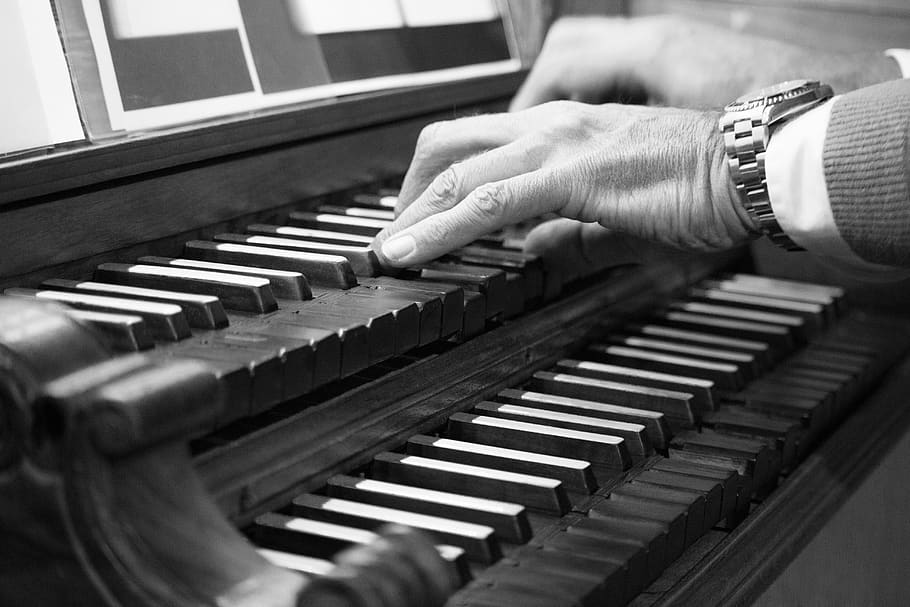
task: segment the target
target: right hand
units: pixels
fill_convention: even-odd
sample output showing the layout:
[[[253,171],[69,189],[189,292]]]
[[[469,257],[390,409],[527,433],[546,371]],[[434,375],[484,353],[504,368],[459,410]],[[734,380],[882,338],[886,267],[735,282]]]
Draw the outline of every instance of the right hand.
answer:
[[[838,53],[805,48],[785,42],[760,37],[676,16],[664,15],[636,18],[594,17],[562,18],[552,26],[531,72],[509,107],[514,111],[553,100],[566,99],[591,103],[635,100],[676,107],[719,108],[749,91],[789,79],[806,78],[827,82],[839,93],[901,76],[895,61],[879,53]]]
[[[716,112],[619,105],[591,105],[561,100],[514,113],[470,117],[435,124],[424,129],[399,195],[396,220],[376,236],[373,246],[385,266],[406,267],[424,263],[509,224],[549,213],[600,225],[610,231],[682,249],[708,251],[726,249],[745,242],[756,226],[745,212],[732,185]]]

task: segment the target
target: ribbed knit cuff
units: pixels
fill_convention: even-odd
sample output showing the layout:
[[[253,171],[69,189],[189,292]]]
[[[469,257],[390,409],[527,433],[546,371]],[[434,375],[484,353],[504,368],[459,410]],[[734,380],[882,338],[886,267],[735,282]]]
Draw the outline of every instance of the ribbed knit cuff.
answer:
[[[824,145],[824,170],[831,207],[837,227],[846,242],[862,258],[871,262],[895,266],[910,266],[910,129],[910,80],[896,80],[861,89],[844,95],[833,108]]]

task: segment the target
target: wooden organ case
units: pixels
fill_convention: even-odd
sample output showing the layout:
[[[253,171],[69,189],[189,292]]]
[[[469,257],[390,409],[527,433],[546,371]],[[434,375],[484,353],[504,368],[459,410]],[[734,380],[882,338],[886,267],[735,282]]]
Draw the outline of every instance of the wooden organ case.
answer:
[[[238,243],[222,234],[270,238],[267,226],[303,226],[284,238],[315,239],[313,213],[345,217],[352,208],[382,210],[424,124],[459,114],[502,110],[523,77],[513,74],[345,98],[64,151],[0,165],[0,284],[9,295],[0,301],[0,529],[0,605],[376,605],[622,605],[751,604],[778,577],[907,432],[910,412],[899,406],[910,370],[903,358],[910,336],[906,319],[851,310],[839,289],[776,281],[741,273],[750,263],[741,253],[614,270],[569,284],[514,247],[520,228],[407,277],[374,276],[348,259],[360,285],[340,289],[311,274],[309,294],[288,294],[303,283],[278,273],[193,290],[175,312],[160,307],[119,314],[134,320],[110,322],[108,302],[60,296],[66,308],[40,293],[105,296],[102,284],[181,291],[176,280],[128,281],[122,264],[165,267],[176,258],[268,268],[249,257],[207,257],[205,242]],[[153,293],[119,291],[118,297],[147,301]],[[373,228],[348,231],[356,244]],[[292,275],[286,260],[273,268]]]

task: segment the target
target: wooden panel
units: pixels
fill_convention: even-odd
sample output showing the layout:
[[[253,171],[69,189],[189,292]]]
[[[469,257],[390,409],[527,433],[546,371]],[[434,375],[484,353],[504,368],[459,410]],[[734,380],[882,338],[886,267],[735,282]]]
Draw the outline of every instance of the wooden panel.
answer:
[[[846,501],[832,519],[759,598],[755,607],[768,607],[787,604],[810,605],[897,605],[905,603],[910,591],[910,527],[907,523],[907,513],[910,507],[910,434],[908,432]],[[905,403],[896,401],[892,406],[903,407]]]
[[[780,4],[762,6],[757,2],[706,0],[630,0],[629,15],[668,13],[684,15],[765,36],[799,43],[808,47],[847,51],[874,50],[906,46],[910,37],[910,8],[869,11],[836,7],[830,9],[810,8],[809,1],[792,0],[793,7]],[[879,0],[883,2],[897,2],[897,0]]]

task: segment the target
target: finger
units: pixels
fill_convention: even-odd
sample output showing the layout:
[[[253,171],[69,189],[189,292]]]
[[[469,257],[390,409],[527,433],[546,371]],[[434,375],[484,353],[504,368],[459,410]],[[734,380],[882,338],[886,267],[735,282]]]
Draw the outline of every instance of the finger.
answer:
[[[505,146],[489,151],[452,165],[436,176],[419,198],[401,212],[392,224],[377,235],[376,242],[381,243],[394,234],[432,215],[451,209],[477,188],[485,184],[503,180],[538,169],[543,160],[538,149],[522,139]]]
[[[380,259],[386,266],[401,267],[426,262],[467,244],[488,233],[509,224],[557,210],[565,205],[571,194],[571,183],[550,173],[539,170],[500,181],[485,184],[472,191],[466,198],[450,209],[427,217],[383,242],[379,250]]]
[[[527,236],[524,247],[525,252],[541,257],[547,270],[562,277],[566,282],[610,268],[629,264],[648,263],[680,256],[680,251],[620,232],[610,230],[596,223],[585,223],[568,219],[556,219],[537,226]]]
[[[433,123],[424,128],[419,135],[412,161],[403,181],[396,207],[396,214],[400,214],[424,192],[436,176],[443,172],[448,166],[487,150],[499,147],[517,139],[526,129],[521,120],[514,116],[503,114],[491,114]]]

